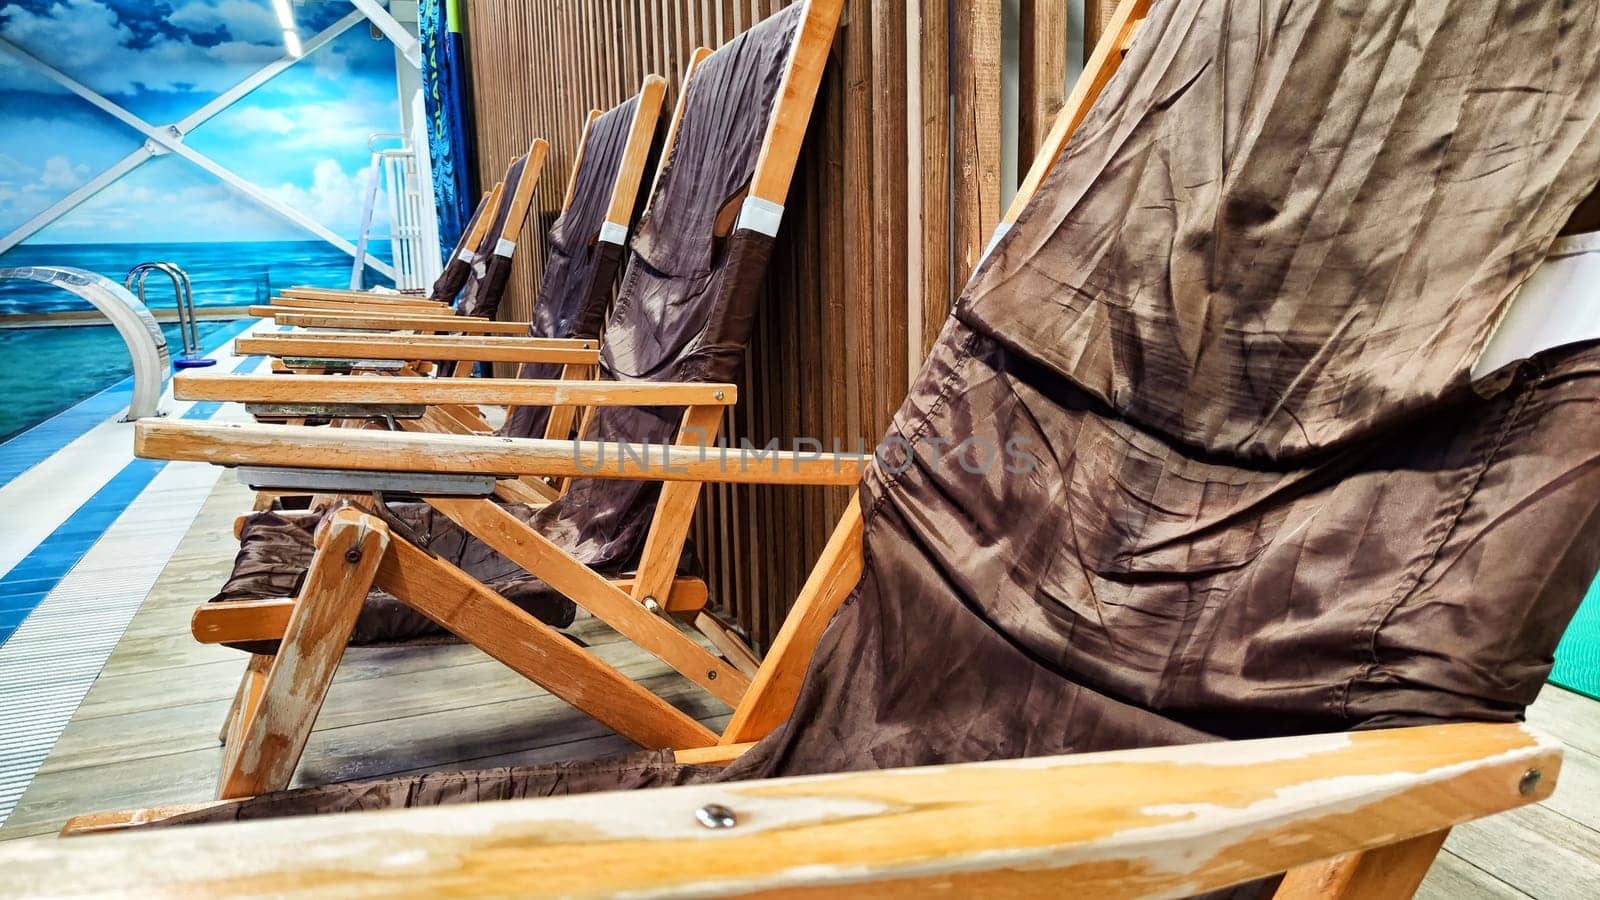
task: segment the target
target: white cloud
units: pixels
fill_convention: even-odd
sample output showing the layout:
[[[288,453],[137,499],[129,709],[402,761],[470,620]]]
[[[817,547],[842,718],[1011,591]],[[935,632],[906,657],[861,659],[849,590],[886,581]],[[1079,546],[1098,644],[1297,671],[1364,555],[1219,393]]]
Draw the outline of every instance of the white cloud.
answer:
[[[265,44],[282,43],[281,29],[271,8],[264,2],[251,2],[247,0],[193,0],[175,8],[167,18],[172,25],[194,32],[209,32],[220,26],[226,28],[232,37],[238,40]]]
[[[42,187],[49,189],[69,189],[77,186],[82,181],[80,174],[65,156],[57,155],[48,159],[40,176],[39,183]],[[86,170],[81,164],[78,168]]]
[[[277,107],[241,105],[220,115],[211,126],[231,134],[248,133],[271,135],[280,149],[325,155],[365,151],[370,134],[382,129],[388,110],[360,97],[349,97]]]
[[[41,13],[15,7],[0,11],[0,35],[30,50],[41,59],[105,94],[128,94],[139,84],[154,90],[181,90],[191,85],[202,91],[221,91],[239,79],[238,68],[220,63],[263,65],[284,54],[280,39],[262,44],[236,38],[210,47],[201,47],[184,38],[160,37],[141,49],[128,46],[134,35],[101,0],[59,0]],[[0,54],[0,66],[7,84],[20,65]],[[193,21],[200,13],[196,11],[188,13]]]
[[[362,169],[351,177],[335,159],[323,159],[315,164],[309,189],[288,182],[268,191],[275,198],[340,233],[354,235],[358,229],[368,184],[371,176],[370,170]],[[385,200],[381,190],[375,202],[375,225],[384,218]]]

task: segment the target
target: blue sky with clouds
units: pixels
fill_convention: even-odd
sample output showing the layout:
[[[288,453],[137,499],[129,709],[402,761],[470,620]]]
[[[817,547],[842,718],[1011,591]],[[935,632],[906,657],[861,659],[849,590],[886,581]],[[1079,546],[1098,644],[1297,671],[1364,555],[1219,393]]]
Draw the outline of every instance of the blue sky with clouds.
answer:
[[[285,52],[270,0],[0,0],[0,35],[157,126],[177,121]],[[350,238],[357,232],[366,176],[368,134],[398,130],[400,119],[391,44],[370,38],[366,23],[360,23],[190,133],[186,143],[285,202]],[[0,51],[0,234],[7,233],[140,145],[141,135]],[[311,237],[177,156],[167,155],[146,163],[31,238],[29,243],[94,243],[136,241],[297,240]],[[292,7],[303,42],[352,10],[346,2],[307,0]]]

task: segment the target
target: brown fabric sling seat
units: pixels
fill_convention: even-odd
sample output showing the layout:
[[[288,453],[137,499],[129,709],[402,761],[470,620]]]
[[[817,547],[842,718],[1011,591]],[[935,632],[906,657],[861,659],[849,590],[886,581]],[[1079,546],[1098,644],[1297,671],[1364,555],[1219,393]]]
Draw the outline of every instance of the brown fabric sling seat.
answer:
[[[492,200],[491,194],[486,192],[465,226],[461,237],[431,289],[428,299],[453,304],[457,296],[466,285],[472,271],[471,263],[478,249],[469,245],[469,240],[481,218],[489,214]]]
[[[571,199],[547,233],[548,256],[534,303],[529,336],[548,338],[597,338],[603,325],[624,255],[623,242],[603,232],[612,199],[612,187],[622,165],[638,100],[637,95],[591,121],[573,179]],[[523,406],[512,409],[498,434],[515,437],[544,437],[550,417],[549,406]],[[563,367],[556,364],[525,364],[518,369],[518,379],[560,379]]]
[[[964,293],[861,486],[863,572],[813,654],[791,718],[725,770],[673,765],[670,753],[469,773],[441,773],[270,794],[168,819],[180,823],[1079,752],[1461,720],[1516,721],[1544,682],[1556,642],[1600,562],[1600,345],[1552,349],[1475,385],[1467,373],[1495,321],[1600,172],[1600,3],[1274,3],[1157,2],[1133,46],[1036,194]]]
[[[798,5],[756,25],[698,64],[689,80],[678,126],[632,241],[628,263],[601,347],[601,379],[653,382],[732,382],[740,371],[773,238],[753,229],[727,229],[724,212],[736,209],[757,162],[801,9]],[[659,492],[655,483],[576,478],[560,498],[543,507],[510,505],[506,508],[587,566],[609,576],[623,576],[637,565]],[[426,506],[398,504],[392,510],[428,548],[528,612],[559,628],[570,624],[576,614],[573,603]],[[312,559],[318,514],[262,513],[245,519],[233,573],[213,601],[294,597]],[[596,410],[586,439],[658,445],[672,442],[682,422],[680,409],[607,407]],[[379,590],[374,591],[356,626],[351,643],[368,645],[441,634],[439,625]],[[563,232],[556,237],[557,270],[563,279],[603,271],[604,258],[577,259],[584,247]],[[565,320],[580,327],[603,295],[596,289],[549,315],[550,328]],[[685,575],[698,570],[692,549],[686,548],[678,564]],[[237,645],[252,652],[270,652],[272,643]],[[513,416],[507,428],[527,428],[530,423]]]

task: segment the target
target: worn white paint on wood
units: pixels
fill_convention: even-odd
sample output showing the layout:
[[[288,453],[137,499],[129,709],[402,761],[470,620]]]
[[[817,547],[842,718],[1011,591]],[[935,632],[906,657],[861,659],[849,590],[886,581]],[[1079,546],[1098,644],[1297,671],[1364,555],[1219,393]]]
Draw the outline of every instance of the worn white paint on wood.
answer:
[[[1547,796],[1559,769],[1560,748],[1522,726],[1471,724],[899,770],[146,832],[0,847],[0,869],[8,872],[7,890],[67,894],[129,889],[150,896],[202,892],[291,895],[332,892],[378,896],[494,892],[510,885],[566,896],[715,896],[765,889],[847,890],[855,897],[927,890],[1041,892],[1068,882],[1087,895],[1114,897],[1189,893],[1238,882],[1345,852],[1397,841]],[[739,824],[715,831],[699,824],[696,811],[713,802],[732,810]],[[1518,790],[1530,768],[1544,775],[1532,791]]]

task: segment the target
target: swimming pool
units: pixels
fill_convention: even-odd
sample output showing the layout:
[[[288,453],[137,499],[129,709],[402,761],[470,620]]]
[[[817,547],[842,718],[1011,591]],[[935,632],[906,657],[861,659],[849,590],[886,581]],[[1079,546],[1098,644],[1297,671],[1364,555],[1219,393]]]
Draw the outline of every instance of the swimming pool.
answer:
[[[0,357],[8,361],[0,370],[0,443],[133,374],[126,346],[111,325],[0,328]],[[201,346],[211,350],[246,326],[246,320],[220,320],[198,322]],[[162,325],[173,357],[180,355],[182,344],[175,323]]]

